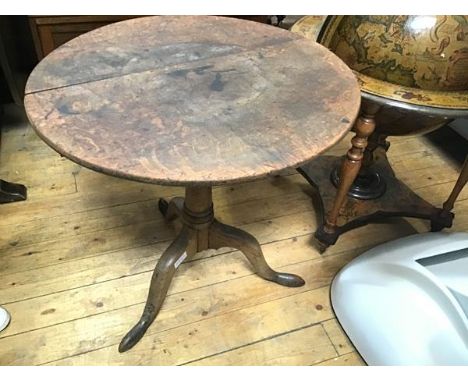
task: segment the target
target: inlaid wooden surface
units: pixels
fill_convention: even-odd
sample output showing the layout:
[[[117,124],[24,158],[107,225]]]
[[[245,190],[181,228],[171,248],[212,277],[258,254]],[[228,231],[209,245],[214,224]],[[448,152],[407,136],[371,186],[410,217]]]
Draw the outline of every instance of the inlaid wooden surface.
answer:
[[[82,35],[57,49],[40,62],[29,78],[26,91],[25,105],[30,120],[41,137],[57,151],[78,163],[104,173],[146,182],[177,185],[216,184],[256,178],[298,165],[314,157],[340,140],[349,129],[358,111],[360,101],[359,88],[355,77],[342,61],[322,46],[285,30],[254,22],[220,17],[163,17],[139,18],[113,24]]]
[[[310,186],[299,174],[292,172],[251,182],[213,188],[217,216],[227,223],[239,226],[258,237],[270,266],[280,271],[297,273],[307,281],[302,288],[285,288],[263,280],[254,274],[242,253],[228,250],[201,252],[176,275],[160,314],[142,341],[127,353],[119,354],[117,348],[123,333],[137,320],[145,302],[148,285],[155,263],[176,232],[164,222],[157,209],[157,198],[184,194],[181,188],[137,183],[100,174],[81,167],[58,155],[44,144],[26,123],[11,123],[3,131],[0,176],[29,186],[27,202],[0,205],[0,304],[10,311],[12,318],[10,326],[0,334],[0,365],[58,364],[63,365],[175,365],[179,364],[336,365],[364,364],[336,322],[329,300],[330,282],[338,270],[353,258],[369,248],[392,239],[429,230],[428,224],[416,219],[396,219],[392,222],[367,226],[348,233],[322,256],[310,245],[316,226],[315,215],[309,198]],[[429,202],[442,205],[454,185],[461,163],[424,137],[394,138],[389,155],[397,175]],[[451,231],[468,231],[468,189],[464,189],[455,206],[456,217]],[[329,153],[334,155],[345,152],[350,141],[346,138]],[[448,145],[458,145],[461,141],[448,141]]]

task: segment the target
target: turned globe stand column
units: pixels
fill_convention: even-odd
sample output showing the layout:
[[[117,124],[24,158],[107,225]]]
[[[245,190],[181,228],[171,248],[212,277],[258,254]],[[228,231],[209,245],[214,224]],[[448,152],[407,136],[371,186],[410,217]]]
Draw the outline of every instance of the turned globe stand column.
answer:
[[[182,218],[182,228],[176,238],[163,254],[157,264],[152,277],[147,300],[143,313],[139,321],[127,334],[122,340],[119,346],[119,352],[125,352],[134,346],[143,336],[156,317],[162,305],[175,272],[182,262],[193,258],[196,253],[208,249],[218,249],[224,247],[234,248],[241,251],[247,258],[258,275],[267,280],[289,287],[299,287],[305,284],[304,280],[296,275],[274,271],[266,262],[259,243],[251,234],[237,228],[219,222],[214,217],[211,187],[186,187],[185,198],[177,197],[168,202],[163,199],[159,200],[159,209],[167,221],[171,221],[177,218]]]
[[[386,184],[385,177],[380,173],[375,165],[375,156],[374,154],[376,150],[382,150],[388,151],[390,144],[386,141],[386,137],[379,134],[374,130],[367,139],[366,147],[360,160],[361,164],[357,175],[346,194],[354,198],[365,200],[378,198],[384,194],[386,190]],[[336,188],[339,188],[341,175],[346,175],[341,173],[343,165],[336,165],[331,174],[331,181]],[[368,114],[362,117],[361,123],[372,124],[374,129],[376,123],[373,114]]]
[[[339,171],[339,178],[336,177],[337,169],[333,170],[331,176],[331,182],[337,186],[336,198],[330,213],[326,215],[324,224],[319,227],[314,236],[322,243],[334,244],[340,234],[337,225],[337,220],[344,202],[353,183],[358,177],[362,164],[365,150],[368,144],[368,137],[375,131],[375,116],[381,106],[375,104],[363,104],[360,116],[357,120],[353,130],[357,134],[351,139],[352,146],[349,150],[344,158]],[[364,173],[361,178],[368,178],[370,174]],[[355,187],[359,192],[359,185]],[[375,175],[379,180],[379,175]]]

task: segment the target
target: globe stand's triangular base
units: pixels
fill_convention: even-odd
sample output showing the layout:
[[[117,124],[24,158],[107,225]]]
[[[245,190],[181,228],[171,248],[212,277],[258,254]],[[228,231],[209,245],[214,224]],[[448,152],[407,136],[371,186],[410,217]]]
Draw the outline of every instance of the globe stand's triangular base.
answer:
[[[341,163],[342,157],[322,156],[297,169],[317,191],[318,201],[319,225],[315,235],[323,251],[327,247],[335,244],[339,236],[348,231],[374,222],[379,222],[386,218],[397,217],[412,217],[431,221],[431,230],[435,231],[451,227],[454,214],[450,212],[442,214],[442,209],[437,208],[420,197],[401,181],[397,179],[388,161],[385,149],[378,147],[374,153],[373,170],[380,175],[385,182],[385,191],[381,196],[371,199],[358,199],[349,194],[347,199],[341,210],[336,227],[332,233],[324,230],[326,214],[331,210],[335,201],[336,189],[330,174]]]

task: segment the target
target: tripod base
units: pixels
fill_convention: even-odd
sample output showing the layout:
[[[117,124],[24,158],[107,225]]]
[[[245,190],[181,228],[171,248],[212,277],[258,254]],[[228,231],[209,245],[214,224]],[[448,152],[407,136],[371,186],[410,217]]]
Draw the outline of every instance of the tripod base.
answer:
[[[210,187],[186,188],[186,198],[175,197],[169,202],[161,199],[158,207],[168,222],[178,218],[182,219],[183,226],[177,237],[159,259],[152,277],[150,288],[145,308],[139,322],[128,332],[119,345],[119,352],[125,352],[134,346],[143,336],[159,312],[165,298],[172,279],[177,269],[183,261],[190,260],[197,252],[209,249],[218,249],[224,247],[234,248],[241,251],[248,259],[257,274],[264,279],[289,287],[299,287],[305,284],[304,280],[296,275],[274,271],[267,263],[264,257],[259,243],[253,236],[246,232],[237,228],[223,224],[214,218],[211,189]]]

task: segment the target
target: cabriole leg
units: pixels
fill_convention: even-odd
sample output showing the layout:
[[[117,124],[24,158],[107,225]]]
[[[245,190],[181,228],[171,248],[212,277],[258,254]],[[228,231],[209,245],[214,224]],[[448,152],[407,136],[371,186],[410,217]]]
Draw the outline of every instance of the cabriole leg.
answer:
[[[181,231],[178,236],[166,250],[158,261],[152,277],[146,304],[142,315],[139,321],[127,334],[122,340],[119,346],[119,352],[125,352],[134,346],[143,336],[148,328],[156,317],[162,305],[173,277],[179,265],[185,258],[189,256],[187,252],[190,246],[190,241],[194,236],[194,232],[185,226]]]
[[[228,247],[238,249],[245,255],[252,265],[256,273],[261,277],[267,280],[289,287],[299,287],[305,284],[305,281],[299,276],[287,273],[276,272],[266,262],[259,243],[251,234],[239,229],[219,222],[215,220],[210,228],[209,235],[209,247],[215,249],[223,247]]]

